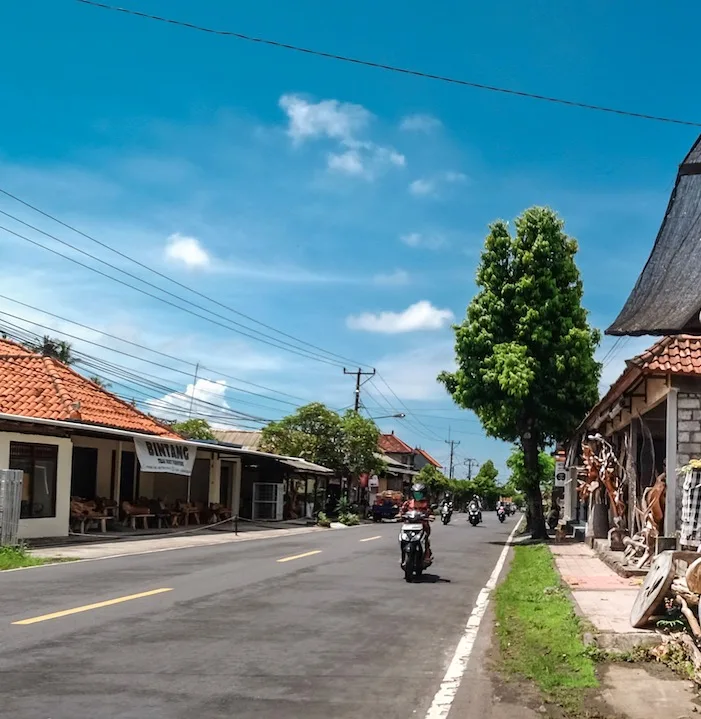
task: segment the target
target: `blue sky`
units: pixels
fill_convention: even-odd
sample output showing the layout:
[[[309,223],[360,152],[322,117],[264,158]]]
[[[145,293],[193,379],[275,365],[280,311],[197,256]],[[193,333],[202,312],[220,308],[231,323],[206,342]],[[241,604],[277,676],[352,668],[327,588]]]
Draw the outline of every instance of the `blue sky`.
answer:
[[[472,414],[455,409],[434,378],[452,363],[451,318],[461,318],[474,291],[474,273],[487,223],[497,218],[511,219],[531,203],[557,208],[580,243],[579,259],[591,321],[602,329],[615,317],[644,263],[661,220],[679,162],[697,135],[694,128],[623,118],[408,77],[240,42],[91,8],[69,0],[28,0],[4,5],[0,13],[2,110],[0,117],[0,186],[144,263],[252,317],[343,356],[375,367],[415,416],[378,423],[446,461],[448,428],[459,441],[458,457],[493,458],[501,468],[510,448],[483,437]],[[347,7],[317,1],[232,3],[221,0],[120,0],[122,6],[197,23],[485,83],[649,113],[699,120],[694,47],[680,40],[680,30],[701,20],[698,5],[683,1],[664,9],[652,2],[522,2],[502,0],[481,4],[358,1]],[[231,375],[306,400],[319,399],[339,408],[352,403],[352,381],[337,367],[288,354],[149,299],[2,232],[1,293],[190,363],[202,362],[197,398],[267,418],[283,415],[292,405],[238,392]],[[10,200],[0,198],[0,209],[164,287],[166,283]],[[158,377],[164,388],[185,392],[191,365],[150,357],[181,371],[159,368],[74,339],[79,350]],[[1,310],[143,357],[146,352],[2,300]],[[369,413],[384,415],[399,403],[380,380],[365,385]],[[650,338],[626,342],[604,369],[604,386],[621,371],[623,360],[651,344]],[[2,215],[0,224],[65,252],[58,244]],[[164,410],[169,400],[158,397],[153,406]],[[221,308],[207,307],[249,325]]]

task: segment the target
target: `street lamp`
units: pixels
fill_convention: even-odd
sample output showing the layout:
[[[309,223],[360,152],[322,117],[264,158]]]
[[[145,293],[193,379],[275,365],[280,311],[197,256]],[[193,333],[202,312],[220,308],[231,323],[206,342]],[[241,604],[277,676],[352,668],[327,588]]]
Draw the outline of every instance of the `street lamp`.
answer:
[[[368,419],[375,420],[379,419],[392,418],[397,418],[402,419],[406,417],[406,413],[396,413],[396,414],[380,416],[372,417],[368,417]]]

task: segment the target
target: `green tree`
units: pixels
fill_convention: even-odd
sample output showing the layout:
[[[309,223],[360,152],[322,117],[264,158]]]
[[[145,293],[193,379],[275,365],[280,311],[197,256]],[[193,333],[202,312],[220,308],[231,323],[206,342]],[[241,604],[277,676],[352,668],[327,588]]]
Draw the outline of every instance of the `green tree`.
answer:
[[[428,497],[433,500],[437,499],[438,495],[450,488],[450,483],[447,477],[442,473],[432,464],[425,464],[414,478],[416,482],[424,484],[426,488]]]
[[[539,453],[551,442],[566,439],[598,397],[598,384],[601,367],[593,358],[601,335],[589,326],[582,304],[582,282],[575,261],[577,242],[565,234],[563,221],[549,208],[534,207],[525,211],[515,222],[516,233],[512,236],[506,223],[500,220],[491,225],[477,272],[477,293],[468,307],[466,319],[456,329],[457,372],[443,372],[439,378],[459,406],[474,410],[489,436],[518,444],[524,453],[524,489],[529,507],[531,535],[535,538],[546,537],[540,482]]]
[[[88,378],[93,384],[95,384],[104,389],[109,389],[110,383],[106,382],[100,377],[95,375]]]
[[[349,473],[356,476],[361,473],[379,471],[384,465],[376,455],[380,429],[371,421],[350,410],[342,417],[321,403],[312,403],[300,408],[294,413],[276,422],[272,422],[263,429],[261,446],[265,450],[303,458],[322,465],[339,473]]]
[[[192,418],[187,420],[173,423],[172,428],[176,433],[187,439],[198,440],[214,440],[215,437],[209,424],[205,419],[196,418]]]
[[[491,459],[483,463],[480,468],[474,479],[469,482],[471,491],[478,494],[484,501],[487,507],[491,507],[495,506],[501,493],[501,489],[497,484],[496,480],[498,476],[498,471]]]
[[[56,359],[64,364],[69,365],[74,363],[75,359],[72,353],[72,347],[70,343],[44,335],[40,341],[24,343],[26,347],[33,352]]]

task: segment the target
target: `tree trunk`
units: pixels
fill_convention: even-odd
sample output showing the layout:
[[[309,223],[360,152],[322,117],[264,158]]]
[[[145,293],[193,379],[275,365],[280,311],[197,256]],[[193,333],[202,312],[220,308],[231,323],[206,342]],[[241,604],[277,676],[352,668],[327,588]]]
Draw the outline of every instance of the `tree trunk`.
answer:
[[[529,527],[532,539],[548,539],[543,508],[543,503],[540,485],[539,452],[537,441],[533,436],[522,440],[522,446],[524,454],[524,466],[527,478],[526,491],[526,497],[528,505]]]

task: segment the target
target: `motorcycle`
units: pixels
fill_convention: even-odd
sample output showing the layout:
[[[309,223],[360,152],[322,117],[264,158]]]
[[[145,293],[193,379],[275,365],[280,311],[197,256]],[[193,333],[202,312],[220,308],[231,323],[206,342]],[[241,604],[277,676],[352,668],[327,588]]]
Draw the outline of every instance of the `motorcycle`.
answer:
[[[415,576],[420,577],[423,572],[431,563],[426,561],[427,537],[423,524],[424,518],[420,512],[413,510],[406,513],[403,524],[400,530],[399,540],[403,567],[406,582],[412,582]]]
[[[453,512],[452,508],[448,505],[444,504],[441,508],[441,520],[443,525],[447,525],[450,521],[452,517],[452,512]]]
[[[478,507],[474,504],[470,504],[468,508],[468,520],[472,526],[477,526],[481,521],[481,513]]]
[[[497,515],[500,522],[501,523],[505,522],[506,516],[506,511],[504,507],[499,507],[497,510]]]

